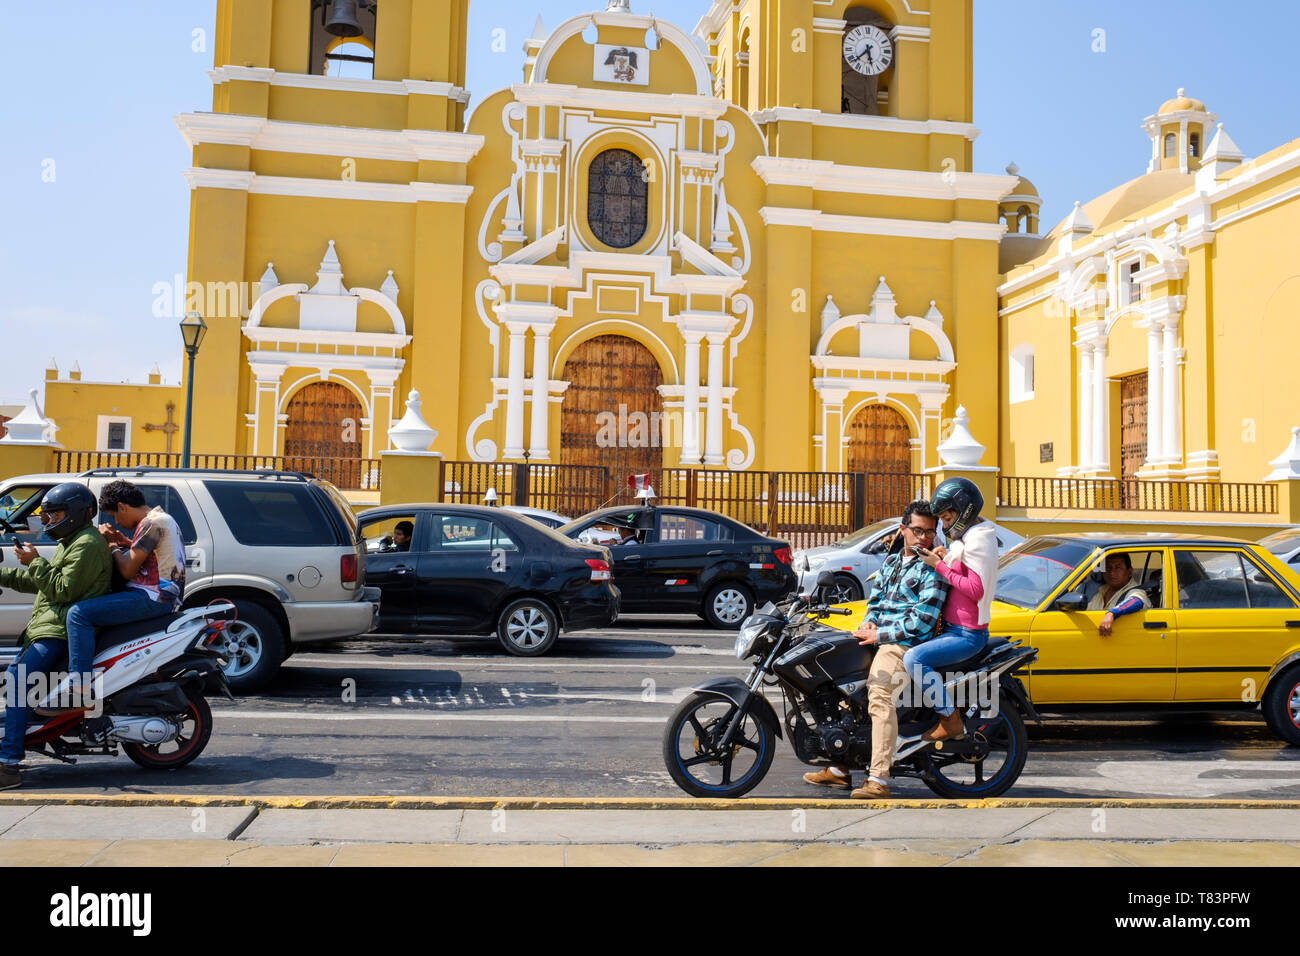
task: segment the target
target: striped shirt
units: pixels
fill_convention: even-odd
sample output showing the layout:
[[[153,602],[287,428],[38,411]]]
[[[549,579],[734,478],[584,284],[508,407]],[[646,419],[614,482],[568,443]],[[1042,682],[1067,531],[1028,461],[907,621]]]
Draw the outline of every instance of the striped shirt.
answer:
[[[939,574],[918,558],[893,554],[886,559],[878,574],[868,605],[865,621],[876,625],[879,644],[895,643],[908,647],[924,642],[935,634],[947,592],[947,584]]]

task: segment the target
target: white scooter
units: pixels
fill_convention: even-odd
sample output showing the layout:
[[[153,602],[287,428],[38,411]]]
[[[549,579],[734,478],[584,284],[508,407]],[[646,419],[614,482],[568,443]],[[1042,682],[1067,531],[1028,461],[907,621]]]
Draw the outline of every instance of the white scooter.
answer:
[[[59,706],[59,687],[49,692],[30,714],[24,749],[73,764],[77,755],[117,755],[119,743],[129,758],[146,769],[172,769],[190,763],[205,749],[212,732],[212,716],[206,697],[214,692],[233,699],[222,669],[226,663],[215,648],[224,645],[223,633],[236,618],[234,605],[223,601],[177,614],[103,629],[97,636],[94,669],[103,673],[95,679],[91,708],[64,710],[40,717],[40,711]],[[12,692],[27,693],[43,678],[33,675]]]

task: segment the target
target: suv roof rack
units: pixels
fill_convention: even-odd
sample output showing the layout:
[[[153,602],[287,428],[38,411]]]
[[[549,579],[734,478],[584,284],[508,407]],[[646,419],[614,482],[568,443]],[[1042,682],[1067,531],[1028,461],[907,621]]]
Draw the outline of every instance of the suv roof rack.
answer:
[[[106,477],[124,475],[185,474],[203,474],[244,476],[265,479],[307,481],[315,480],[315,476],[309,473],[263,469],[226,469],[141,466],[139,467],[111,467],[91,469],[82,473],[78,477]]]

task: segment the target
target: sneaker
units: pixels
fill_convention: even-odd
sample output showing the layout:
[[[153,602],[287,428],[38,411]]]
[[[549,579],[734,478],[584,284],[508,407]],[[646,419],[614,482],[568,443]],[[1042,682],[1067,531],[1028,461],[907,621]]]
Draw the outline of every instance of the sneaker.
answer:
[[[16,765],[4,764],[0,764],[0,791],[17,788],[21,785],[21,773]]]
[[[808,772],[803,775],[804,782],[815,785],[839,788],[847,790],[853,789],[849,774],[840,775],[835,773],[828,767],[816,772]]]
[[[868,779],[861,788],[856,789],[851,792],[851,797],[858,799],[877,799],[888,798],[892,795],[889,786],[873,780]]]

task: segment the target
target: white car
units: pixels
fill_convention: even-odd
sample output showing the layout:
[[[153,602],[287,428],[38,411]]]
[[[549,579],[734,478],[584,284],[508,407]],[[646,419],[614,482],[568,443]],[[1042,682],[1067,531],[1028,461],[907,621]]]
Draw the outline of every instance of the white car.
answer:
[[[550,528],[555,529],[565,524],[570,523],[571,519],[550,511],[524,506],[508,505],[502,510],[508,510],[532,519]]]
[[[1282,562],[1286,564],[1300,574],[1300,526],[1273,533],[1257,541],[1260,546],[1266,548]]]
[[[794,569],[799,576],[800,593],[809,593],[822,571],[828,571],[835,575],[836,584],[831,593],[832,604],[861,600],[870,593],[870,579],[882,565],[890,539],[901,523],[901,517],[877,521],[834,543],[795,552]],[[1023,536],[994,523],[1000,556],[1026,540]],[[941,527],[936,535],[936,544],[946,544]]]

